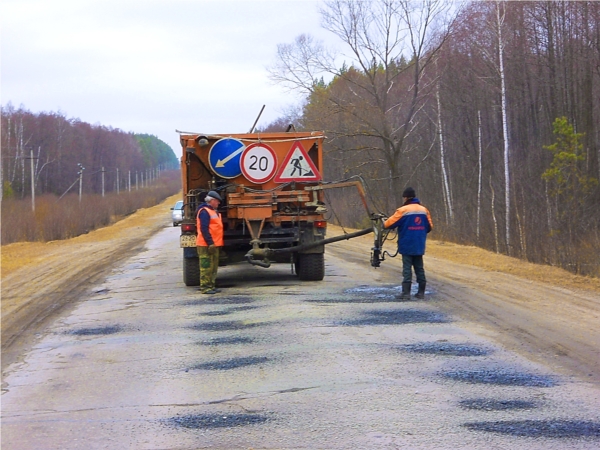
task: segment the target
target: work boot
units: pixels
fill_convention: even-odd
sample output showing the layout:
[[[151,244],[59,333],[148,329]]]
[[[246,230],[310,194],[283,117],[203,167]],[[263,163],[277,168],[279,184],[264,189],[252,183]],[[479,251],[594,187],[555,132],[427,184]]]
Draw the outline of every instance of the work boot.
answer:
[[[426,284],[425,282],[422,282],[418,283],[418,291],[416,295],[415,294],[415,298],[422,299],[424,299]]]
[[[411,284],[411,282],[403,282],[402,285],[402,293],[400,297],[400,300],[409,300],[410,298]]]

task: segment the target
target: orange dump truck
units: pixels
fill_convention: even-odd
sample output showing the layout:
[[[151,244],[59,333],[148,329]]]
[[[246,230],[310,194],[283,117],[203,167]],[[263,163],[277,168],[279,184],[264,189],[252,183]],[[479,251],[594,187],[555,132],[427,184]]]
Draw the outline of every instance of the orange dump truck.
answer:
[[[354,185],[358,187],[364,202],[362,186],[357,182],[323,183],[323,132],[256,133],[223,135],[194,134],[179,132],[183,151],[181,161],[184,208],[184,216],[181,226],[180,245],[183,249],[183,279],[187,286],[199,286],[199,270],[196,249],[196,212],[209,190],[217,191],[223,199],[219,208],[224,224],[224,247],[221,252],[221,265],[243,261],[266,268],[272,263],[291,263],[300,280],[320,281],[324,276],[324,244],[361,235],[356,233],[325,240],[327,222],[325,218],[324,189]],[[362,230],[362,235],[371,230]]]

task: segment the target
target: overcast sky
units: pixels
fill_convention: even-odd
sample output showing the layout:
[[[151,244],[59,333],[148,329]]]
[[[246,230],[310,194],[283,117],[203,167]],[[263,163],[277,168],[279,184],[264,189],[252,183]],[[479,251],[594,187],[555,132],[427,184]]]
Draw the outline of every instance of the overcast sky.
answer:
[[[266,107],[258,125],[265,125],[282,115],[289,105],[298,103],[299,99],[268,80],[266,67],[274,62],[278,43],[291,43],[299,34],[306,33],[335,47],[334,37],[320,27],[318,0],[2,0],[1,25],[1,102],[4,107],[9,101],[16,107],[23,106],[34,113],[60,111],[68,117],[134,132],[154,134],[170,145],[179,157],[181,150],[175,129],[208,133],[227,133],[248,132],[264,103]]]

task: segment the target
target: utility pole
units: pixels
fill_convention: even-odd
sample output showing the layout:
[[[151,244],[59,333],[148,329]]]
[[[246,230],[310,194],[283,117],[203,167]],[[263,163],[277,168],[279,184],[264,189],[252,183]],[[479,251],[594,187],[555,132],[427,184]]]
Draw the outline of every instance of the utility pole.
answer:
[[[35,211],[35,178],[34,159],[38,159],[39,158],[34,158],[33,153],[33,149],[30,148],[30,156],[28,157],[23,156],[22,158],[25,159],[29,159],[31,164],[30,166],[31,168],[31,187],[32,207],[32,211]]]
[[[128,192],[131,192],[131,172],[132,171],[128,170]]]
[[[102,192],[102,196],[104,199],[105,195],[105,171],[103,166],[101,170]]]
[[[116,168],[117,182],[116,186],[117,188],[117,193],[119,196],[120,190],[120,185],[119,174],[119,170],[120,169]]]
[[[79,179],[79,201],[81,204],[82,196],[82,181],[83,171],[86,169],[79,163],[78,162],[79,172],[78,171]]]

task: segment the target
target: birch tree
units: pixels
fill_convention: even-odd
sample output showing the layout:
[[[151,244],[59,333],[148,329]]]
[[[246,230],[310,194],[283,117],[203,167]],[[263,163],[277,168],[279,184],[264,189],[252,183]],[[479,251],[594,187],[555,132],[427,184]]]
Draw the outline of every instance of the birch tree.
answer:
[[[502,30],[505,18],[505,2],[497,0],[496,3],[496,29],[498,41],[498,67],[501,86],[501,103],[502,125],[504,168],[505,192],[505,237],[508,254],[510,254],[510,181],[509,156],[509,141],[507,111],[506,90],[506,85],[504,67],[504,43],[502,34]]]
[[[476,232],[477,240],[479,243],[480,235],[480,228],[481,206],[482,180],[482,141],[481,118],[481,112],[479,109],[477,112],[477,124],[478,138],[477,142],[478,154],[478,179],[477,202],[477,219]]]
[[[443,180],[443,189],[445,200],[444,204],[446,208],[447,219],[450,224],[452,224],[454,220],[454,215],[449,180],[448,174],[446,169],[443,130],[442,124],[441,103],[440,99],[439,78],[438,80],[436,89],[437,115],[437,121],[438,137],[440,148],[440,162]]]

